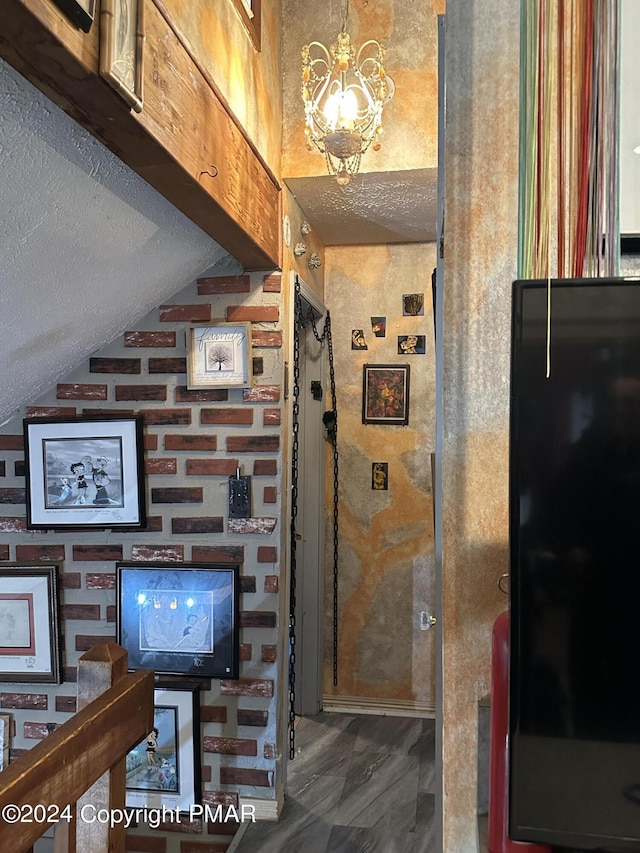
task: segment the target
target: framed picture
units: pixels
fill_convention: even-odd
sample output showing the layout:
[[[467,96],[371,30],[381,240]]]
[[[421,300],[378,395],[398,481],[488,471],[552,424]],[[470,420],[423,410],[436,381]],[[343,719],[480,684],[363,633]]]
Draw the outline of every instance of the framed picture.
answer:
[[[380,365],[364,364],[363,369],[363,399],[362,420],[363,424],[390,424],[407,425],[409,416],[409,384],[410,370],[409,365]]]
[[[154,690],[154,727],[144,740],[126,754],[126,807],[163,808],[188,812],[192,804],[201,803],[201,777],[199,731],[199,684],[185,683],[178,685],[161,685]]]
[[[82,30],[88,34],[94,18],[95,4],[95,0],[54,0],[57,6]]]
[[[200,325],[190,327],[187,331],[187,383],[188,389],[250,387],[252,379],[251,334],[249,323],[221,323],[214,325]]]
[[[105,418],[43,418],[25,419],[24,426],[27,497],[27,525],[28,529],[139,528],[146,524],[143,455],[142,420],[140,416]]]
[[[144,41],[143,0],[101,0],[99,65],[100,73],[136,112],[141,112],[143,107],[143,53]]]
[[[239,568],[238,564],[160,563],[117,563],[117,641],[128,651],[129,669],[151,669],[159,673],[238,679],[239,669]]]
[[[59,563],[47,564],[10,563],[0,565],[0,682],[61,683],[59,603],[58,583]]]

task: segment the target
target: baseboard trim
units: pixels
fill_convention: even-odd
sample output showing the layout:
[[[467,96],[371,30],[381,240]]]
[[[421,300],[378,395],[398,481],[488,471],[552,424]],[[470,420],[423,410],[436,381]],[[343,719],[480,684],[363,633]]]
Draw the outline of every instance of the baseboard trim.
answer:
[[[273,821],[278,821],[284,802],[284,788],[281,784],[276,793],[276,797],[272,799],[245,797],[239,797],[239,804],[240,808],[250,806],[254,807],[256,820]]]
[[[395,716],[408,717],[435,718],[436,712],[435,706],[431,703],[410,701],[366,698],[360,697],[323,695],[323,711],[328,712]]]

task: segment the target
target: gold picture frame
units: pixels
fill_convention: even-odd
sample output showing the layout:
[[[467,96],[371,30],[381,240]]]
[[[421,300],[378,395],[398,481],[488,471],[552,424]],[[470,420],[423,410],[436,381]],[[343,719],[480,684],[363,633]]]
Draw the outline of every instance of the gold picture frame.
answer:
[[[250,388],[252,383],[251,324],[247,322],[212,322],[187,328],[187,387],[192,390],[218,388]]]
[[[144,24],[143,14],[144,0],[102,0],[100,18],[100,73],[121,96],[134,111],[141,112],[143,107],[143,66]]]

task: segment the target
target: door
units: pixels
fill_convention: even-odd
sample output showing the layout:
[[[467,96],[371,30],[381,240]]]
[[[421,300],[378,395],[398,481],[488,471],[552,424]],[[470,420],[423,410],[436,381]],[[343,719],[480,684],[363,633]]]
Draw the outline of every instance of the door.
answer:
[[[324,306],[298,276],[304,326],[297,322],[294,332],[298,337],[299,363],[298,397],[299,411],[298,448],[298,494],[296,524],[296,615],[295,711],[297,715],[313,715],[318,713],[322,706],[324,590],[325,575],[324,568],[324,465],[325,445],[323,413],[332,406],[325,385],[326,345],[317,341],[309,315],[312,310],[318,334],[322,333],[326,311]]]

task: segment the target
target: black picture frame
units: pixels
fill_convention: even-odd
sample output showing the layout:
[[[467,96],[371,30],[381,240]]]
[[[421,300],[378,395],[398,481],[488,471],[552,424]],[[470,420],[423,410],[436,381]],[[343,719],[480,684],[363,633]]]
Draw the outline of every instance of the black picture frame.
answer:
[[[162,808],[187,814],[193,804],[201,804],[202,798],[200,747],[200,683],[184,681],[156,683],[154,693],[154,729],[135,747],[126,754],[126,806],[132,808]]]
[[[62,671],[59,605],[59,563],[30,563],[15,562],[0,564],[0,681],[8,683],[60,684]]]
[[[239,674],[239,564],[209,563],[120,562],[116,564],[117,598],[117,642],[128,651],[129,669],[151,669],[160,674],[227,679],[237,679]]]
[[[95,7],[95,0],[54,0],[55,4],[65,13],[70,20],[86,33],[90,31],[94,19]]]
[[[362,420],[363,424],[396,425],[407,425],[409,420],[409,392],[410,368],[408,364],[385,364],[381,365],[365,364],[363,368],[363,391]]]
[[[126,417],[31,418],[24,421],[27,528],[51,530],[76,529],[109,529],[113,528],[136,529],[146,526],[146,496],[145,491],[142,418],[139,414]]]

